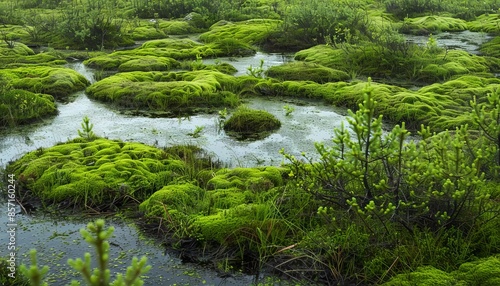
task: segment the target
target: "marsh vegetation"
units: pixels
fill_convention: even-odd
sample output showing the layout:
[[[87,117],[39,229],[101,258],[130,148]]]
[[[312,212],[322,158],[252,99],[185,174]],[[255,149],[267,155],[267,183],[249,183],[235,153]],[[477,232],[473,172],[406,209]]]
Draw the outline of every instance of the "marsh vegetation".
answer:
[[[433,1],[389,0],[385,1],[283,0],[238,1],[178,0],[17,1],[5,0],[0,1],[0,128],[7,133],[17,126],[54,117],[60,103],[71,101],[73,92],[84,90],[87,96],[121,112],[158,117],[188,117],[195,114],[217,114],[218,132],[237,132],[240,139],[276,132],[286,121],[293,122],[295,111],[288,103],[296,99],[308,99],[347,109],[345,121],[333,129],[332,139],[314,144],[315,154],[276,149],[283,157],[281,165],[229,167],[190,142],[178,142],[173,146],[151,146],[123,138],[109,139],[92,128],[100,124],[87,116],[72,138],[53,146],[35,149],[9,163],[4,174],[16,174],[20,203],[45,209],[56,206],[64,211],[116,212],[126,210],[140,212],[143,230],[158,235],[167,246],[175,249],[184,260],[203,263],[226,274],[239,270],[257,275],[262,271],[307,284],[376,284],[399,285],[448,283],[495,286],[499,279],[500,231],[500,112],[499,1]],[[236,59],[262,52],[293,52],[295,61],[266,69],[263,61],[245,69],[247,74],[235,76],[238,69],[219,57]],[[473,52],[440,44],[438,34],[466,31],[492,39]],[[275,114],[242,106],[253,97],[285,101],[281,123]],[[65,66],[68,61],[80,61],[97,72],[92,80]],[[204,137],[205,126],[196,125],[189,137]],[[425,43],[411,43],[404,34],[427,37]]]

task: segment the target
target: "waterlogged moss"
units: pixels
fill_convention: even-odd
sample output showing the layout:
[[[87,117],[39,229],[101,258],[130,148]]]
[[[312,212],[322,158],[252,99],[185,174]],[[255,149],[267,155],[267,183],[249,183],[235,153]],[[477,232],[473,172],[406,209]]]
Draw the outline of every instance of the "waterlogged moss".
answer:
[[[211,43],[205,45],[188,39],[164,39],[160,40],[154,40],[146,42],[140,47],[136,49],[123,51],[117,51],[107,55],[98,56],[84,61],[84,64],[94,68],[109,70],[116,69],[121,65],[131,60],[139,60],[143,57],[147,57],[150,59],[153,57],[158,57],[158,61],[165,61],[161,58],[171,58],[177,60],[187,60],[200,58],[210,58],[222,56],[242,56],[254,54],[255,50],[247,45],[232,39],[224,39]],[[168,67],[171,68],[176,67],[176,65]]]
[[[284,172],[282,168],[267,166],[269,167],[249,168],[222,169],[216,172],[214,177],[207,182],[207,189],[212,190],[236,188],[243,190],[250,190],[254,192],[266,191],[274,187],[283,185],[282,173]]]
[[[464,20],[455,18],[440,16],[426,16],[414,18],[406,18],[402,24],[401,31],[405,33],[418,34],[423,34],[427,35],[430,33],[436,33],[448,31],[463,31],[468,29],[467,23]]]
[[[47,116],[48,115],[53,115],[57,113],[56,105],[52,96],[44,94],[37,94],[23,90],[13,89],[15,90],[9,90],[0,95],[0,127],[11,126],[28,123]]]
[[[76,91],[84,89],[89,83],[87,79],[75,71],[67,68],[42,66],[28,66],[26,67],[22,67],[10,69],[4,69],[0,70],[0,78],[5,78],[13,88],[27,90],[36,93],[41,93],[53,95],[55,97],[65,97]]]
[[[180,64],[179,62],[171,58],[166,57],[145,56],[135,59],[131,59],[119,65],[118,69],[120,72],[135,71],[166,71],[179,66]]]
[[[468,22],[468,29],[472,31],[481,32],[492,33],[496,33],[500,32],[500,15],[497,13],[487,13],[489,14],[484,14],[477,17],[475,20]]]
[[[145,212],[148,216],[159,217],[166,217],[168,211],[175,210],[185,212],[189,212],[198,205],[205,195],[205,191],[199,187],[188,183],[184,184],[180,184],[168,185],[157,191],[153,194],[139,206],[140,210]]]
[[[173,20],[167,21],[161,20],[159,23],[159,29],[168,35],[182,35],[196,33],[203,31],[202,29],[198,28],[193,25],[189,21],[179,20]]]
[[[254,19],[240,22],[234,22],[220,21],[211,26],[209,31],[200,35],[200,40],[207,42],[216,42],[221,40],[219,39],[234,39],[250,45],[256,45],[263,44],[272,34],[280,31],[281,21],[277,20],[263,19]]]
[[[495,58],[500,58],[500,36],[497,36],[492,39],[486,43],[485,43],[480,47],[480,51],[483,55],[488,56],[497,57]]]
[[[254,110],[243,106],[238,108],[224,124],[224,130],[230,134],[242,139],[253,138],[259,139],[268,134],[268,133],[281,127],[281,123],[275,116],[264,110]]]
[[[47,202],[56,203],[63,202],[69,205],[76,205],[80,207],[98,206],[109,206],[113,204],[120,204],[128,199],[143,200],[159,189],[168,184],[182,173],[185,167],[184,163],[178,160],[170,159],[164,151],[138,143],[127,143],[103,139],[98,139],[88,142],[79,138],[50,148],[40,149],[29,153],[8,166],[8,170],[15,174],[22,188],[31,190],[34,195]]]
[[[313,81],[319,83],[323,83],[327,82],[336,81],[346,80],[350,78],[350,77],[346,72],[325,67],[317,64],[305,62],[293,62],[284,64],[280,66],[275,66],[271,67],[266,71],[266,75],[270,77],[276,78],[282,80],[287,80],[292,81],[296,80],[301,81]]]
[[[176,112],[189,109],[195,107],[207,108],[214,107],[226,106],[230,107],[235,106],[239,103],[239,99],[237,95],[230,91],[236,91],[238,83],[236,78],[216,71],[200,70],[202,71],[180,72],[176,73],[148,72],[138,72],[120,73],[104,79],[90,86],[86,90],[89,96],[100,100],[114,103],[122,107],[158,110],[168,112]]]

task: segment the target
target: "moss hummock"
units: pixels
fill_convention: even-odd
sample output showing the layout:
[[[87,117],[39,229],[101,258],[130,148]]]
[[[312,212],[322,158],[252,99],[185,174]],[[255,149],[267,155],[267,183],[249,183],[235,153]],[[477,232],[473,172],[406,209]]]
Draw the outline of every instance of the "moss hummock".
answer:
[[[383,47],[378,47],[372,44],[352,46],[341,49],[325,45],[321,45],[297,52],[294,56],[296,60],[314,63],[347,72],[351,74],[387,78],[416,82],[433,83],[437,81],[447,80],[454,76],[467,74],[495,72],[500,69],[500,60],[495,58],[486,58],[458,50],[445,50],[435,46],[420,47],[415,45],[410,45],[407,51],[403,52]]]
[[[280,128],[281,127],[281,123],[275,116],[264,110],[256,110],[243,106],[241,106],[236,110],[228,120],[224,122],[224,130],[227,132],[243,139],[251,138],[255,137],[260,138],[265,137],[270,132]]]
[[[350,76],[346,72],[325,67],[318,64],[311,63],[305,62],[291,62],[279,66],[275,66],[271,67],[266,71],[266,76],[276,78],[281,80],[298,81],[313,81],[319,83],[323,83],[336,81],[340,81],[350,79]]]
[[[202,201],[206,191],[199,187],[189,183],[183,184],[175,184],[166,186],[157,191],[139,205],[140,210],[146,212],[150,216],[158,216],[156,217],[166,216],[168,212],[173,210],[180,211],[185,213],[196,207]]]
[[[412,18],[406,18],[403,23],[400,29],[402,33],[419,34],[423,34],[427,35],[430,33],[461,31],[467,30],[468,26],[465,20],[449,17],[437,16],[427,16]]]
[[[472,31],[479,32],[494,33],[496,34],[500,32],[500,15],[497,13],[487,13],[489,14],[484,14],[477,17],[475,20],[468,22],[468,29]]]
[[[212,190],[236,188],[242,190],[262,191],[266,191],[274,187],[283,185],[283,180],[282,178],[284,170],[283,168],[268,166],[269,167],[247,168],[221,169],[214,174],[213,178],[207,182],[207,189]]]
[[[129,199],[140,200],[145,199],[157,190],[168,184],[182,173],[186,165],[181,161],[168,158],[168,154],[159,149],[138,143],[128,143],[103,139],[98,139],[91,141],[79,138],[48,148],[41,148],[27,154],[7,167],[10,172],[16,174],[20,185],[24,189],[31,190],[35,196],[47,202],[56,203],[64,203],[80,207],[105,206],[121,203]]]
[[[154,40],[146,42],[140,47],[136,49],[123,51],[117,51],[107,55],[98,56],[84,61],[84,64],[91,67],[107,70],[118,69],[121,65],[126,64],[126,70],[145,70],[143,66],[136,64],[141,62],[143,57],[146,57],[146,61],[150,61],[156,56],[156,62],[167,62],[167,69],[178,67],[178,60],[193,60],[199,58],[210,58],[222,56],[244,56],[254,54],[255,50],[248,45],[237,41],[233,39],[222,39],[218,41],[204,45],[189,39],[163,39],[161,40]],[[135,62],[127,64],[130,60]]]
[[[459,269],[450,273],[437,269],[431,266],[419,267],[415,271],[405,274],[399,274],[392,278],[388,283],[381,284],[385,286],[430,285],[442,286],[453,285],[472,285],[491,286],[500,285],[500,259],[496,256],[492,256],[487,258],[476,260],[478,261],[468,262],[460,265]]]
[[[216,71],[202,70],[187,72],[170,73],[154,72],[136,72],[120,73],[104,79],[88,87],[86,91],[93,98],[114,103],[121,107],[164,111],[173,116],[180,112],[186,112],[193,108],[207,108],[224,106],[233,107],[239,103],[239,98],[233,91],[237,90],[238,80],[234,77]]]
[[[49,94],[57,98],[64,98],[76,91],[84,89],[90,83],[87,79],[72,69],[58,67],[40,66],[28,66],[16,68],[0,70],[0,77],[4,78],[13,88],[27,90],[36,93],[40,93]]]
[[[211,26],[209,31],[200,35],[200,40],[208,43],[220,41],[220,39],[234,39],[250,45],[257,45],[262,44],[274,33],[279,32],[282,21],[278,20],[262,19],[254,19],[240,22],[234,22],[220,21]]]
[[[8,127],[31,122],[49,115],[53,115],[57,114],[57,111],[54,99],[51,95],[43,94],[37,94],[24,90],[12,89],[14,90],[9,90],[0,95],[0,127]]]

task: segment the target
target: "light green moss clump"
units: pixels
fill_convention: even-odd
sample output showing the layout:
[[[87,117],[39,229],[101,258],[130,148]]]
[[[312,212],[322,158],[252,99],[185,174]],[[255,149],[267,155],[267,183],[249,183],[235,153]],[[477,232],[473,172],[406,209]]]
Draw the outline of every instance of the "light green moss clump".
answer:
[[[41,93],[53,95],[55,97],[65,97],[76,91],[84,89],[89,83],[87,79],[75,71],[67,68],[42,66],[28,66],[26,67],[22,67],[10,69],[4,69],[0,70],[0,78],[4,78],[14,88],[27,90],[36,93]]]
[[[33,50],[28,47],[24,44],[19,42],[10,41],[9,40],[10,44],[8,44],[4,41],[3,41],[1,42],[0,43],[0,56],[4,57],[7,56],[24,56],[33,55],[35,54]]]
[[[404,274],[399,274],[392,278],[388,283],[381,284],[385,286],[403,286],[418,285],[427,286],[441,285],[445,286],[450,285],[487,286],[491,286],[500,285],[500,259],[495,256],[490,257],[471,262],[468,262],[461,265],[458,270],[448,273],[437,269],[431,266],[419,267],[416,271]]]
[[[266,72],[267,76],[275,78],[282,80],[297,81],[313,81],[319,83],[323,83],[327,82],[336,81],[346,80],[350,78],[350,77],[346,72],[325,67],[317,64],[305,62],[298,62],[294,62],[283,64],[284,65],[270,67]]]
[[[171,58],[166,57],[145,56],[134,59],[131,59],[119,65],[118,69],[120,72],[135,71],[166,71],[179,66],[180,64],[179,62]]]
[[[388,282],[383,284],[385,286],[410,286],[414,285],[429,286],[441,286],[456,285],[456,280],[450,274],[443,271],[435,268],[431,266],[426,266],[424,267],[419,267],[416,271],[406,274],[400,274],[396,276]]]
[[[154,40],[146,42],[140,47],[132,50],[121,51],[117,51],[107,55],[98,56],[84,61],[84,64],[94,68],[109,70],[116,69],[121,65],[131,60],[140,61],[142,57],[146,57],[150,60],[156,56],[160,62],[167,61],[161,58],[171,58],[177,60],[193,60],[199,58],[210,58],[222,56],[242,56],[254,54],[255,50],[249,46],[233,39],[222,39],[218,41],[204,45],[189,39],[162,39],[160,40]],[[179,66],[171,60],[168,60],[170,64],[169,68],[173,68]]]
[[[307,49],[302,50],[296,53],[295,54],[295,60],[309,62],[319,64],[327,67],[340,69],[344,66],[345,56],[345,51],[340,49],[336,49],[328,45],[318,45]]]
[[[482,45],[481,44],[480,50],[483,55],[488,56],[499,58],[500,58],[500,36],[497,36]]]
[[[139,207],[141,211],[143,211],[149,216],[156,217],[166,216],[168,211],[175,210],[189,213],[193,208],[197,207],[199,203],[205,195],[205,191],[199,187],[186,182],[185,184],[175,184],[166,186],[152,194],[148,199],[141,203]]]
[[[239,99],[237,95],[230,91],[235,91],[238,83],[236,78],[216,71],[200,70],[202,71],[180,72],[176,73],[148,72],[138,72],[120,73],[104,79],[88,87],[86,91],[88,95],[99,100],[110,102],[126,108],[131,108],[148,109],[169,112],[174,112],[185,111],[195,107],[206,108],[225,106],[231,107],[235,106],[239,103]]]
[[[461,19],[454,18],[450,17],[438,16],[433,15],[431,16],[427,16],[412,18],[406,18],[404,21],[400,30],[405,33],[418,34],[424,34],[444,32],[449,31],[463,31],[468,29],[467,22]]]
[[[438,81],[447,80],[454,76],[476,73],[485,73],[494,72],[500,69],[500,60],[468,54],[466,51],[452,50],[447,51],[438,47],[422,47],[411,44],[404,53],[385,46],[377,46],[372,43],[366,43],[357,45],[348,46],[342,49],[324,45],[317,46],[297,52],[294,56],[296,60],[314,63],[343,71],[349,74],[398,79],[408,81],[431,83]]]
[[[243,139],[254,137],[261,138],[268,133],[281,127],[281,123],[275,116],[264,110],[254,110],[244,106],[238,108],[224,124],[224,130],[230,134],[234,134],[238,137],[245,138]]]
[[[179,20],[169,20],[171,21],[160,20],[159,25],[159,29],[165,33],[167,35],[183,35],[202,32],[201,31],[203,30],[192,25],[189,21]]]
[[[12,89],[14,90],[9,90],[0,95],[0,127],[13,126],[28,123],[40,119],[49,115],[53,115],[57,113],[56,105],[52,96],[45,94],[37,94],[24,90]]]
[[[200,35],[200,40],[208,43],[220,41],[220,39],[234,39],[250,45],[257,45],[262,44],[274,33],[279,32],[282,21],[278,20],[262,19],[254,19],[240,22],[234,22],[220,21],[211,26],[209,31]]]
[[[487,258],[478,260],[473,262],[463,263],[457,271],[453,272],[454,276],[460,281],[464,281],[463,285],[478,286],[491,286],[500,285],[500,261],[499,257],[492,256]]]
[[[49,148],[37,150],[29,153],[8,166],[8,171],[15,174],[21,188],[31,190],[33,195],[47,202],[56,203],[64,202],[69,205],[75,205],[81,207],[107,207],[123,203],[130,199],[139,200],[145,199],[157,190],[168,184],[182,173],[185,165],[181,161],[170,159],[164,151],[138,143],[127,143],[103,139],[96,139],[90,142],[77,137],[77,139]]]
[[[484,14],[477,17],[475,20],[468,22],[468,29],[472,31],[481,32],[491,33],[495,33],[495,34],[500,32],[500,15],[497,13],[487,13],[489,14]]]
[[[249,236],[251,232],[255,232],[255,228],[259,223],[256,215],[259,209],[267,207],[265,205],[251,204],[242,204],[235,207],[225,210],[218,211],[217,213],[203,216],[197,216],[191,227],[197,230],[198,234],[198,237],[206,241],[214,241],[222,245],[232,246],[237,245],[238,240],[242,241],[245,240],[245,235]],[[244,231],[249,230],[248,233]]]
[[[247,168],[222,169],[216,172],[214,177],[207,182],[207,189],[211,190],[235,188],[242,190],[250,190],[254,192],[259,192],[266,191],[274,187],[281,186],[283,183],[282,176],[283,169],[276,167],[266,166],[268,167]]]

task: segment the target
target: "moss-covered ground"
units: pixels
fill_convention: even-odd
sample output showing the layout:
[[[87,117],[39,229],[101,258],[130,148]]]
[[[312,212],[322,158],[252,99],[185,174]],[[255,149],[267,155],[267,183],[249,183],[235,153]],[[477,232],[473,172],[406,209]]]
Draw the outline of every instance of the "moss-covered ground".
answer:
[[[0,69],[0,78],[1,78],[14,88],[21,89],[37,93],[49,94],[57,98],[65,98],[75,91],[82,90],[89,84],[88,80],[80,74],[75,71],[68,68],[32,65],[8,69]]]
[[[426,16],[414,18],[405,18],[400,29],[401,32],[412,34],[419,34],[428,35],[431,33],[435,34],[441,32],[446,32],[463,31],[468,29],[467,22],[461,19],[432,15],[434,16]]]
[[[207,44],[202,44],[189,39],[170,39],[155,40],[146,42],[139,48],[131,50],[121,51],[117,51],[110,54],[94,57],[83,62],[90,67],[107,70],[116,69],[129,71],[133,70],[137,71],[160,70],[168,70],[179,66],[178,60],[194,60],[199,57],[204,58],[210,58],[222,56],[241,56],[253,54],[256,51],[248,45],[232,39],[220,39],[215,42]],[[151,65],[147,64],[152,61]]]
[[[239,138],[246,138],[255,137],[260,138],[266,135],[270,132],[280,128],[281,127],[281,123],[275,116],[268,112],[263,110],[254,110],[244,106],[240,106],[224,123],[224,130],[230,134],[235,134]]]
[[[53,115],[57,113],[57,111],[54,99],[51,95],[43,94],[36,94],[28,91],[16,89],[11,89],[2,93],[0,97],[0,127],[9,127],[28,123],[40,119],[49,115]]]
[[[193,108],[230,107],[236,106],[239,102],[239,98],[235,93],[238,82],[235,77],[224,74],[217,71],[199,70],[200,71],[180,72],[136,72],[120,73],[104,79],[88,87],[86,91],[92,98],[110,102],[126,108],[149,109],[163,111],[175,115]]]
[[[41,148],[26,155],[20,160],[9,166],[9,170],[17,175],[20,184],[46,203],[74,205],[78,206],[107,208],[120,205],[126,201],[135,200],[143,200],[163,186],[168,184],[183,173],[186,166],[182,161],[174,159],[162,150],[137,143],[128,143],[103,139],[88,140],[77,138],[77,139],[48,148]]]
[[[0,1],[0,127],[24,124],[57,113],[54,102],[86,87],[87,96],[125,108],[157,112],[169,116],[216,108],[237,107],[245,95],[311,98],[364,113],[352,113],[345,125],[357,126],[350,131],[336,129],[332,148],[318,143],[319,163],[310,162],[304,154],[297,158],[284,152],[288,165],[247,168],[222,168],[209,160],[202,160],[195,146],[178,146],[161,149],[136,143],[99,138],[88,132],[68,142],[30,152],[8,166],[6,171],[16,175],[20,198],[66,209],[118,210],[125,206],[135,208],[158,231],[164,231],[164,239],[195,261],[210,260],[225,272],[232,267],[257,272],[267,267],[280,274],[322,284],[335,285],[487,285],[499,285],[500,224],[498,199],[499,169],[498,101],[492,96],[500,89],[498,36],[481,47],[482,56],[439,47],[431,34],[467,30],[499,34],[498,2],[492,1],[348,1],[339,5],[327,0],[196,1],[172,0],[166,10],[161,1],[82,1],[72,6],[63,1]],[[236,70],[229,64],[204,65],[202,58],[253,56],[258,49],[294,51],[296,61],[238,77],[232,76]],[[240,107],[224,122],[224,129],[251,134],[277,129],[281,124],[271,114]],[[61,66],[67,56],[85,60],[87,66],[114,74],[91,85],[82,75]],[[408,44],[400,32],[430,36],[426,45]],[[376,115],[398,125],[381,141],[383,133]],[[408,140],[405,128],[425,139],[405,145]],[[131,50],[107,50],[132,45],[134,40],[146,42]],[[470,101],[475,100],[482,106],[473,114]],[[51,47],[45,52],[35,52],[34,46]],[[200,33],[186,38],[171,36]],[[422,123],[433,131],[420,130]],[[362,125],[367,117],[374,124]],[[372,110],[363,108],[374,101]],[[67,51],[52,51],[53,46]],[[416,84],[419,88],[404,88]]]
[[[209,43],[218,41],[225,38],[232,38],[238,41],[251,45],[261,45],[265,43],[271,35],[279,31],[281,21],[277,20],[263,19],[254,19],[246,21],[236,22],[220,21],[211,26],[209,31],[200,35],[200,40]]]

